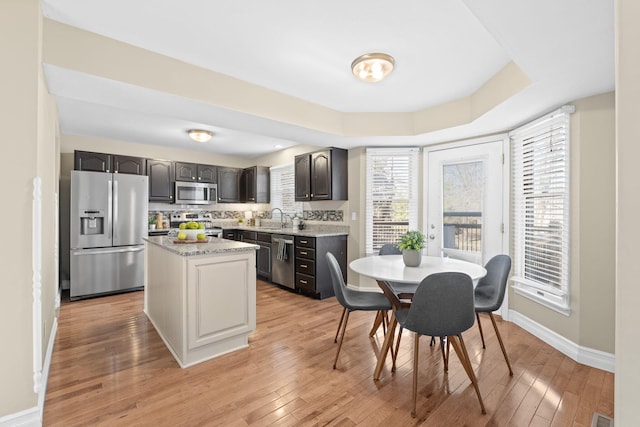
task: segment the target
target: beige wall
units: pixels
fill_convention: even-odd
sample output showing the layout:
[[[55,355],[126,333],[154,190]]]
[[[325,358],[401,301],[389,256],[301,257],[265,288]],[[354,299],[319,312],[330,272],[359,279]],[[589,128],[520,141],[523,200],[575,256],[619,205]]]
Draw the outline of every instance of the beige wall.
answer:
[[[32,256],[32,209],[33,179],[39,175],[42,180],[42,298],[42,334],[40,338],[43,359],[53,322],[56,292],[55,227],[55,195],[57,191],[57,151],[55,110],[45,88],[41,70],[41,48],[42,20],[39,0],[15,0],[0,3],[0,44],[5,60],[3,64],[3,95],[0,99],[0,115],[3,119],[3,126],[5,161],[2,170],[3,198],[11,203],[11,209],[1,209],[1,223],[12,225],[4,229],[4,240],[9,243],[2,246],[3,297],[4,301],[0,326],[3,349],[0,354],[0,417],[36,408],[38,396],[34,391],[33,369]]]
[[[606,94],[575,101],[576,112],[571,116],[570,177],[571,192],[570,225],[570,265],[571,315],[567,317],[511,291],[509,307],[577,344],[610,353],[614,353],[614,258],[615,210],[613,197],[615,172],[614,151],[615,134],[614,129],[614,93]]]
[[[616,193],[617,200],[616,225],[616,330],[615,424],[619,426],[631,426],[638,425],[638,391],[640,387],[640,371],[638,363],[640,352],[640,342],[638,330],[640,323],[640,261],[638,246],[640,239],[640,228],[638,222],[640,207],[640,184],[638,159],[640,159],[640,107],[640,51],[638,45],[640,38],[640,28],[637,23],[640,18],[640,3],[636,0],[616,0],[616,89],[616,130],[617,134],[616,149],[617,172]]]

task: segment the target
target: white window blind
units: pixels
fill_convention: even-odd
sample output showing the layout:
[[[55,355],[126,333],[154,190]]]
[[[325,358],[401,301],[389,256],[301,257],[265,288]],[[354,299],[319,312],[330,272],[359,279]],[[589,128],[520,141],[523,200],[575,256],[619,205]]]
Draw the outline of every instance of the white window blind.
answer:
[[[419,148],[367,148],[366,153],[366,242],[365,249],[367,254],[377,253],[382,245],[386,243],[397,243],[400,236],[409,230],[418,228],[418,170]]]
[[[512,151],[512,173],[514,249],[514,290],[564,314],[569,314],[569,165],[570,116],[573,107],[568,106],[510,132]]]
[[[270,168],[270,191],[271,189],[270,200],[271,208],[280,208],[284,214],[292,215],[295,213],[301,214],[303,209],[302,203],[295,201],[294,187],[295,181],[295,176],[294,163]]]

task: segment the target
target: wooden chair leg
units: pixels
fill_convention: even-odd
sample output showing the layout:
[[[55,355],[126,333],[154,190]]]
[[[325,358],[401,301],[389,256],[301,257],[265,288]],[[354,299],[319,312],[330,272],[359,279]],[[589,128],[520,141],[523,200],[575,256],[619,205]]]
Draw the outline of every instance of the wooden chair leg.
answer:
[[[337,362],[344,338],[348,321],[350,310],[346,310],[345,313],[344,321],[342,324],[342,331],[340,337],[336,354],[333,366],[333,369],[336,369]]]
[[[382,311],[377,311],[376,318],[375,316],[374,322],[370,331],[369,334],[370,337],[373,337],[377,330],[380,326],[381,324],[384,325]]]
[[[392,367],[391,371],[395,373],[396,367],[396,359],[398,354],[399,348],[400,343],[403,330],[403,329],[402,325],[399,329],[398,337],[396,343],[395,350],[395,354],[392,350]]]
[[[334,340],[334,343],[337,343],[338,336],[341,329],[342,323],[343,323],[345,314],[347,309],[345,308],[343,308],[342,314],[340,320],[336,333]]]
[[[412,390],[413,398],[411,415],[415,418],[416,416],[417,386],[418,372],[419,350],[419,341],[420,335],[415,332],[414,345],[413,382],[413,386]]]
[[[476,312],[476,316],[477,322],[479,329],[482,342],[482,346],[484,350],[485,348],[485,341],[484,339],[483,332],[480,320],[479,314],[480,313]]]
[[[474,372],[463,340],[461,334],[456,336],[449,336],[448,340],[454,348],[454,349],[474,387],[481,407],[481,412],[486,415],[486,412],[482,398],[479,389],[477,379]]]
[[[513,376],[513,372],[502,340],[501,336],[496,324],[495,319],[492,313],[489,313],[489,317],[490,317],[497,337],[504,357],[509,369],[510,376]]]

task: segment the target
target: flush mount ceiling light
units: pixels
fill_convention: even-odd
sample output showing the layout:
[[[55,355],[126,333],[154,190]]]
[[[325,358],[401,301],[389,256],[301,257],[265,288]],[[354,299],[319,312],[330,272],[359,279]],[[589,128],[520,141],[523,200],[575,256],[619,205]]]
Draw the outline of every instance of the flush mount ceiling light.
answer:
[[[205,142],[209,141],[212,137],[212,132],[205,130],[192,129],[187,131],[188,135],[194,140],[198,142]]]
[[[353,74],[362,80],[369,82],[378,82],[384,79],[393,70],[395,62],[393,57],[387,54],[381,53],[369,53],[356,58],[351,65]]]

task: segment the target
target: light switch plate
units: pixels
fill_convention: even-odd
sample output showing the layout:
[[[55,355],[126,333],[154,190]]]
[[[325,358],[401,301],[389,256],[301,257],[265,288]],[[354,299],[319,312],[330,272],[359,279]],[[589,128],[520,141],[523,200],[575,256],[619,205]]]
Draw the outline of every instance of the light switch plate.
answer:
[[[357,219],[357,215],[356,212],[352,212],[351,216],[351,220],[354,221]]]

